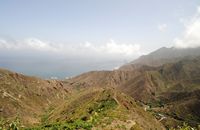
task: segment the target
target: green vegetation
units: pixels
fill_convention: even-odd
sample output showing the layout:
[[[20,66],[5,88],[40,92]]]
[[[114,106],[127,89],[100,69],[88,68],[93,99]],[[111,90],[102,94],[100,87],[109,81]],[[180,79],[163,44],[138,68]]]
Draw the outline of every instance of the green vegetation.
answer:
[[[108,110],[113,109],[117,104],[115,100],[111,98],[110,99],[104,100],[99,100],[89,105],[91,107],[87,108],[87,112],[82,112],[85,114],[78,116],[81,118],[75,119],[74,119],[66,121],[61,121],[57,123],[48,123],[48,119],[49,117],[48,112],[44,115],[42,117],[42,122],[41,126],[32,128],[26,128],[26,130],[67,130],[82,129],[89,130],[96,125],[103,119],[106,114]],[[111,124],[112,121],[109,120]],[[81,110],[84,111],[84,109]],[[110,117],[109,119],[111,119]]]
[[[94,104],[93,108],[90,108],[90,111],[99,112],[99,113],[107,110],[111,108],[114,108],[117,104],[115,100],[114,99],[111,99],[107,100],[103,100],[98,103],[98,102]]]
[[[89,122],[78,119],[74,121],[65,122],[61,122],[53,124],[44,125],[43,127],[43,125],[38,127],[30,128],[25,128],[25,130],[70,130],[81,129],[90,130],[92,128],[92,124]]]
[[[43,124],[47,124],[48,123],[48,119],[50,114],[54,109],[54,108],[50,106],[44,113],[41,117],[41,123]]]
[[[89,130],[93,127],[92,126],[91,122],[85,121],[78,119],[74,121],[63,122],[48,124],[42,124],[38,126],[30,128],[24,128],[21,123],[19,119],[17,117],[14,121],[10,122],[3,119],[0,120],[0,130],[70,130],[81,129],[79,128]]]
[[[2,117],[0,120],[0,130],[18,130],[22,129],[21,123],[19,119],[17,117],[15,120],[11,122],[7,120],[4,120]]]
[[[153,101],[146,104],[147,105],[151,108],[160,107],[164,107],[164,103],[160,100],[156,101]]]
[[[200,128],[200,126],[197,127],[199,128],[194,128],[194,127],[187,125],[189,124],[184,123],[183,126],[178,126],[178,128],[172,128],[169,130],[199,130]]]

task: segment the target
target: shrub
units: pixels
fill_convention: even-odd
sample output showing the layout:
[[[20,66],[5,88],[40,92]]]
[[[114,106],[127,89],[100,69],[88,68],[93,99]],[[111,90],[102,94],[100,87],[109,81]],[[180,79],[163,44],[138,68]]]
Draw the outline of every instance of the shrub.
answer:
[[[178,126],[178,128],[173,128],[169,130],[198,130],[196,128],[192,127],[185,123],[183,123],[183,126]]]

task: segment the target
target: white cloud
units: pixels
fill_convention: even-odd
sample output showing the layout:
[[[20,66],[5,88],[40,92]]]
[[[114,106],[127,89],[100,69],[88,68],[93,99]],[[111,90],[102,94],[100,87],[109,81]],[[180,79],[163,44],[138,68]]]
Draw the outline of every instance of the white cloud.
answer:
[[[124,55],[129,56],[137,54],[140,50],[140,45],[138,44],[118,44],[113,40],[111,38],[110,42],[109,42],[105,45],[101,47],[103,52],[107,52],[111,54],[120,54]]]
[[[38,39],[34,38],[28,38],[30,39],[25,39],[23,42],[23,44],[25,44],[27,48],[31,49],[40,50],[45,51],[43,50],[48,51],[55,51],[59,48],[54,47],[51,43],[46,41],[42,41]]]
[[[0,37],[0,48],[5,49],[12,49],[16,48],[15,42],[13,43],[12,41],[9,45],[8,42],[8,41],[4,39],[1,39]]]
[[[115,41],[111,39],[110,41],[104,44],[96,45],[97,44],[92,44],[88,42],[84,43],[85,44],[80,44],[80,46],[83,50],[88,51],[90,51],[103,54],[120,55],[126,56],[130,56],[139,55],[140,53],[140,45],[138,44],[125,44],[123,43],[119,44],[115,42]]]
[[[200,7],[198,7],[197,10],[196,14],[194,15],[190,21],[186,24],[184,24],[185,26],[185,30],[181,37],[175,39],[174,42],[174,46],[177,48],[191,48],[200,47]]]
[[[103,57],[110,58],[121,58],[119,57],[128,58],[132,58],[141,54],[141,48],[139,44],[133,44],[117,43],[113,40],[112,39],[105,43],[99,44],[92,43],[88,42],[77,44],[57,43],[52,43],[48,41],[43,41],[36,38],[29,38],[27,39],[10,42],[6,40],[2,39],[0,39],[0,49],[14,50],[19,51],[27,51],[35,53],[38,51],[42,53],[53,53],[69,57],[71,56],[90,57],[98,58],[100,57],[105,58]]]
[[[165,32],[167,28],[167,24],[159,24],[158,26],[158,30],[161,32]]]
[[[200,13],[200,6],[198,7],[197,8],[197,12]]]

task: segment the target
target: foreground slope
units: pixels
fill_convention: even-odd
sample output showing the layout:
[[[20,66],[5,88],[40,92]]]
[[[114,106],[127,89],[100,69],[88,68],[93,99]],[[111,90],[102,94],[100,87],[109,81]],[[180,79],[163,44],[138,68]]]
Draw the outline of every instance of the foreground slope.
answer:
[[[138,106],[136,102],[130,97],[114,89],[106,88],[97,89],[93,88],[94,89],[80,91],[70,100],[67,101],[58,107],[53,110],[49,112],[48,117],[46,121],[46,125],[39,128],[43,129],[57,128],[66,129],[77,129],[81,128],[99,130],[109,130],[113,129],[117,130],[126,129],[149,130],[151,129],[156,130],[163,130],[165,129],[160,122],[155,119],[151,114],[145,112],[143,108]],[[55,123],[56,120],[59,123]]]
[[[29,125],[37,123],[41,122],[40,121],[40,117],[47,108],[52,105],[55,105],[60,101],[64,100],[69,94],[67,89],[63,87],[62,83],[57,81],[53,81],[43,80],[38,78],[26,76],[6,70],[0,68],[0,117],[4,119],[12,120],[16,118],[20,118],[24,125]]]

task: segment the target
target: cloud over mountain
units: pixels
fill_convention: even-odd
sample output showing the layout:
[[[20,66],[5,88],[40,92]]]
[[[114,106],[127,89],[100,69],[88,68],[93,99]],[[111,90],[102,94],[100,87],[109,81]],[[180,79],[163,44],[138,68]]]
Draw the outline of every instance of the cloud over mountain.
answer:
[[[175,46],[175,47],[180,48],[192,48],[199,47],[200,45],[200,36],[199,38],[200,30],[200,7],[198,7],[197,10],[196,14],[193,16],[185,26],[185,30],[181,37],[177,38],[174,40]]]

